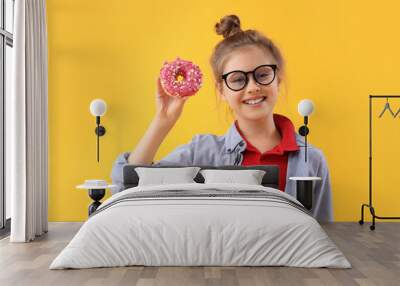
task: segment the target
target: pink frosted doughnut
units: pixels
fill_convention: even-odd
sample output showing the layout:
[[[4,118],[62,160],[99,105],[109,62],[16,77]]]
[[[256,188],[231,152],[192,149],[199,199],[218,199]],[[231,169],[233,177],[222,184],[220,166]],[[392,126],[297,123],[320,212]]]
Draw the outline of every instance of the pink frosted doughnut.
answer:
[[[184,97],[193,95],[200,89],[202,81],[202,74],[200,68],[196,65],[189,61],[182,60],[178,56],[175,61],[168,63],[166,61],[160,71],[160,78],[161,84],[166,93],[171,96],[175,96]]]

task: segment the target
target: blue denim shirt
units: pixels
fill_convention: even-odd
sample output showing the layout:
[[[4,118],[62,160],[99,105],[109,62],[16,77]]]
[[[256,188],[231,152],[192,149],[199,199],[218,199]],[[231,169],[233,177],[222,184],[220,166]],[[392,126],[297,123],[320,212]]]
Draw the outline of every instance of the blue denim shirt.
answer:
[[[243,153],[246,148],[246,143],[239,133],[234,123],[225,135],[219,136],[211,134],[203,134],[195,135],[189,143],[179,146],[160,161],[152,165],[210,165],[216,166],[229,165],[241,165],[243,158]],[[333,221],[333,214],[331,188],[329,172],[326,160],[321,150],[308,143],[307,154],[307,162],[305,162],[304,148],[300,147],[299,151],[289,152],[288,157],[287,175],[285,191],[286,193],[296,197],[296,182],[288,178],[295,177],[311,176],[320,177],[323,179],[314,182],[314,190],[312,215],[319,221]],[[123,182],[122,175],[123,166],[128,163],[129,152],[124,152],[118,156],[113,165],[111,176],[113,183],[119,187],[112,191],[117,192],[122,191]],[[295,132],[296,141],[299,146],[304,146],[305,144],[304,138]]]

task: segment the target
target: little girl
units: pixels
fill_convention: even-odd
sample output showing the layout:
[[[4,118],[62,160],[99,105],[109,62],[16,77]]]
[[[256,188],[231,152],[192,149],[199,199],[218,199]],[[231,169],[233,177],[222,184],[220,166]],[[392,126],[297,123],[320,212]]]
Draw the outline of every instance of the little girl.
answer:
[[[308,162],[304,163],[304,148],[298,148],[305,145],[303,138],[295,132],[293,124],[287,117],[272,113],[278,98],[279,89],[285,73],[285,63],[280,51],[271,40],[255,30],[241,30],[239,17],[232,15],[223,17],[215,27],[217,33],[225,38],[216,45],[210,60],[219,97],[227,103],[235,117],[235,121],[224,136],[204,134],[194,136],[191,142],[178,147],[155,165],[278,165],[280,169],[280,178],[279,189],[295,197],[296,191],[296,182],[286,179],[292,176],[315,176],[323,178],[314,184],[313,216],[320,221],[332,221],[333,217],[329,171],[323,153],[311,144],[308,145]],[[114,184],[122,186],[122,169],[125,164],[151,164],[160,145],[180,116],[187,98],[169,97],[164,91],[158,78],[157,112],[147,131],[134,150],[120,155],[114,164],[111,176]]]

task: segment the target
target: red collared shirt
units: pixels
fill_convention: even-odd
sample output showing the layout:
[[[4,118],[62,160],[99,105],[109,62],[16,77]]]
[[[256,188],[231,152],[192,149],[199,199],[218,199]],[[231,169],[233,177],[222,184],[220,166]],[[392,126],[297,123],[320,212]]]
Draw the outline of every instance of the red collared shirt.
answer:
[[[279,144],[270,150],[262,153],[245,138],[238,125],[237,121],[234,122],[238,131],[247,144],[246,150],[243,153],[243,160],[241,165],[245,166],[254,165],[278,165],[280,170],[279,187],[281,191],[285,191],[288,159],[288,152],[294,151],[298,151],[299,147],[296,142],[294,126],[290,119],[282,115],[277,114],[273,114],[273,119],[276,127],[282,138]]]

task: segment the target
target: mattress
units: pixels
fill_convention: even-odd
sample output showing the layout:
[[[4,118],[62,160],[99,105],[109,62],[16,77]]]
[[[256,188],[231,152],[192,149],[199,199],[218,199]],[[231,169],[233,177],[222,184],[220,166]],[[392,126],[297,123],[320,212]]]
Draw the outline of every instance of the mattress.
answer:
[[[308,211],[294,198],[276,189],[257,185],[188,183],[182,184],[139,186],[125,190],[110,197],[87,220],[69,243],[54,260],[49,269],[89,268],[98,267],[114,267],[140,265],[149,266],[273,266],[351,268],[350,263]]]

